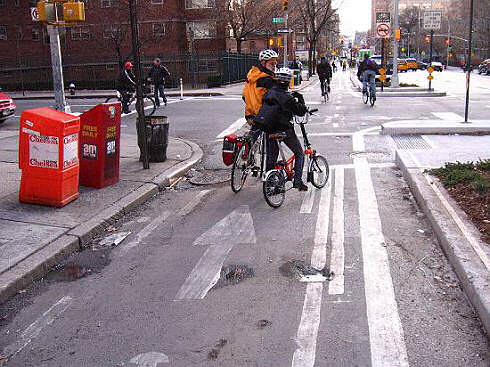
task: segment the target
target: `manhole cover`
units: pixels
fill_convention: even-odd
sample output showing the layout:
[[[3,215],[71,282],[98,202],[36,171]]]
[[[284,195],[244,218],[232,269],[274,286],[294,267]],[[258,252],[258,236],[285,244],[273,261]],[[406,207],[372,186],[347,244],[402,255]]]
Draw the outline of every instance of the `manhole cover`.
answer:
[[[246,279],[254,276],[254,272],[253,269],[245,265],[229,265],[227,266],[223,266],[220,273],[220,277],[218,281],[213,288],[221,288],[230,285],[234,285]]]
[[[195,185],[210,185],[222,183],[230,180],[231,176],[230,170],[201,170],[199,171],[194,171],[192,175],[189,179],[189,182]]]
[[[321,282],[333,279],[334,273],[332,272],[326,267],[322,269],[317,269],[307,264],[303,261],[295,260],[291,260],[282,265],[279,269],[282,275],[291,278],[295,278],[302,282]]]

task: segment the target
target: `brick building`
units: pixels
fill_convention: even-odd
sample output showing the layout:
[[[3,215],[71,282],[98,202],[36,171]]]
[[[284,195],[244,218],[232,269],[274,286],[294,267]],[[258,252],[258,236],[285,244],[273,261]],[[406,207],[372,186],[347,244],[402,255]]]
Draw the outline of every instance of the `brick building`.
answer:
[[[212,56],[226,51],[225,27],[214,19],[214,0],[139,0],[140,35],[142,58],[148,67],[152,58],[158,56],[162,58],[174,76],[182,77],[186,80],[195,79],[197,71],[199,80],[205,79],[207,75],[218,72],[218,66]],[[96,81],[113,82],[118,76],[118,62],[130,57],[132,51],[127,0],[84,0],[86,11],[86,21],[78,25],[60,29],[60,34],[65,80],[87,81],[87,85]],[[0,47],[4,51],[0,57],[0,85],[10,86],[22,83],[24,88],[35,87],[51,82],[51,69],[49,37],[45,26],[32,20],[29,8],[36,6],[36,0],[0,0]],[[120,50],[120,58],[116,49]]]

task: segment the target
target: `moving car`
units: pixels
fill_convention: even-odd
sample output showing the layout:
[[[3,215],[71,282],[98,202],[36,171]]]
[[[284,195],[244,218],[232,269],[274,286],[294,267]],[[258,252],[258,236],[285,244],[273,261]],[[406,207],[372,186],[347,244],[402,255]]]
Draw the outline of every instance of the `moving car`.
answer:
[[[428,63],[427,63],[423,61],[418,61],[418,66],[419,70],[426,70],[428,66]]]
[[[443,68],[443,64],[440,62],[436,61],[432,61],[431,64],[431,65],[434,69],[436,71],[442,72]]]
[[[417,71],[419,67],[416,59],[414,58],[408,58],[407,60],[406,58],[407,67],[408,65],[408,70]]]
[[[2,92],[0,87],[0,124],[4,123],[8,117],[12,116],[15,112],[16,107],[13,101],[8,94]]]

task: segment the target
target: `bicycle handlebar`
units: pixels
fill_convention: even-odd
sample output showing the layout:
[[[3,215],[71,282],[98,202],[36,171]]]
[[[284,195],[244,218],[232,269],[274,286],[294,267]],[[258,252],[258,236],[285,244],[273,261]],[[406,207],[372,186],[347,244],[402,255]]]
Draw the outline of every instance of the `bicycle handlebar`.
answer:
[[[307,112],[311,115],[314,115],[312,114],[318,111],[317,107],[316,109],[307,110],[309,111]]]

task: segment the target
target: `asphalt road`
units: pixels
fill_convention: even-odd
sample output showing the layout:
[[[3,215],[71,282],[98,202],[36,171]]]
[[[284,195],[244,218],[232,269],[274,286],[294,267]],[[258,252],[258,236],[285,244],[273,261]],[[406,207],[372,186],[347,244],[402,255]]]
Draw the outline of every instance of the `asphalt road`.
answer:
[[[7,366],[415,366],[489,366],[489,343],[455,276],[393,160],[395,143],[391,137],[377,135],[378,124],[396,119],[432,119],[461,111],[461,98],[379,98],[374,108],[363,105],[359,94],[352,89],[347,73],[337,72],[333,80],[331,101],[322,105],[317,82],[304,90],[306,102],[320,110],[307,127],[313,146],[327,157],[331,166],[329,185],[321,190],[311,189],[306,193],[289,190],[284,205],[275,211],[264,202],[260,182],[251,179],[242,192],[233,195],[228,183],[199,186],[183,181],[146,203],[106,233],[132,233],[112,251],[95,240],[90,248],[67,259],[73,266],[54,272],[2,308],[5,318],[0,327],[0,355],[13,355]],[[170,102],[164,113],[170,117],[171,134],[196,141],[205,148],[206,158],[199,169],[219,175],[225,167],[219,164],[219,136],[240,126],[243,105],[238,95],[218,98],[196,98]],[[326,267],[336,275],[328,282],[301,283],[294,275],[295,265]],[[471,109],[479,119],[490,118],[490,107],[480,102]],[[123,118],[126,131],[134,131],[134,115]],[[488,101],[489,92],[482,89],[475,98]],[[222,265],[225,269],[215,288],[211,288]],[[15,127],[16,121],[8,121],[3,128]]]

